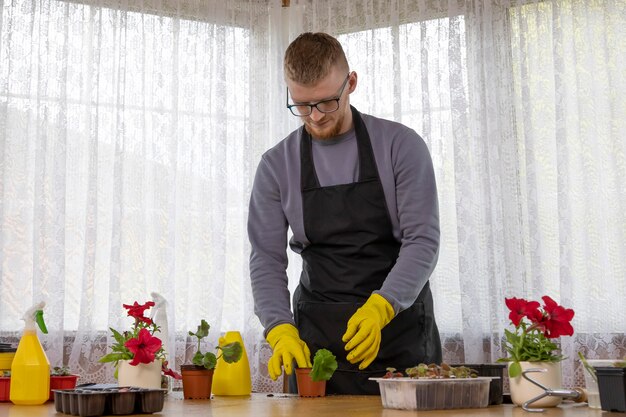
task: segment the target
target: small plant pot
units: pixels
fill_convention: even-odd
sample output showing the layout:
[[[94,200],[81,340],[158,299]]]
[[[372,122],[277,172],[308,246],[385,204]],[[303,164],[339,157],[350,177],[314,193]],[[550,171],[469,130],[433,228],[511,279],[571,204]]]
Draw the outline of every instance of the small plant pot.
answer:
[[[181,369],[183,388],[183,395],[185,399],[210,399],[214,369],[209,370],[203,367],[194,365],[182,365]]]
[[[76,386],[77,380],[79,376],[77,375],[66,375],[62,376],[54,375],[50,375],[50,394],[49,401],[54,401],[54,395],[53,390],[70,389],[74,389]]]
[[[298,391],[299,397],[325,397],[326,380],[318,381],[313,381],[310,376],[311,368],[295,368],[296,374]]]
[[[10,377],[0,377],[0,402],[6,402],[10,401],[10,384],[11,380]]]
[[[11,345],[4,343],[0,343],[0,371],[11,371],[12,362],[16,352],[17,348],[11,347]]]
[[[609,411],[626,412],[626,368],[618,367],[595,367],[598,384],[601,406],[602,410]]]

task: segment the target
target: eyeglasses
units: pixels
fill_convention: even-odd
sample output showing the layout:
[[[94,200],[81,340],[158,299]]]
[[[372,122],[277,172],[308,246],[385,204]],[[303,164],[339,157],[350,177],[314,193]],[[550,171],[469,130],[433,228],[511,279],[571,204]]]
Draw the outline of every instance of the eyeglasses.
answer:
[[[339,102],[350,76],[349,72],[341,87],[338,95],[334,98],[322,100],[318,102],[309,104],[289,104],[289,91],[287,87],[287,107],[294,116],[302,117],[310,115],[313,111],[313,107],[322,113],[331,113],[337,111],[339,108]]]

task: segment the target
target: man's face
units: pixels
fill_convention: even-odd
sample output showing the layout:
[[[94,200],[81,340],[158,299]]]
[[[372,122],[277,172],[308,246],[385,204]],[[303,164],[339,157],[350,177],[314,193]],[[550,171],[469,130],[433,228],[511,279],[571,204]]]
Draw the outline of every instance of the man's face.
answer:
[[[339,105],[336,111],[328,113],[321,112],[315,106],[309,116],[300,116],[309,134],[318,139],[326,139],[334,137],[349,130],[352,123],[352,119],[349,104],[349,93],[354,90],[356,79],[355,73],[348,74],[334,66],[330,73],[316,84],[311,86],[302,85],[287,79],[287,85],[293,104],[314,104],[326,100],[339,99]]]

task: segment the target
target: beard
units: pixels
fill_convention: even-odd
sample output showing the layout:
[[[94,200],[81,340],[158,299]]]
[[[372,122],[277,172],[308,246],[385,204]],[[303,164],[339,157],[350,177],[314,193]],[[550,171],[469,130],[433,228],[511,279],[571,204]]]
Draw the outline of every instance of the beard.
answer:
[[[345,116],[343,112],[337,116],[337,118],[331,123],[329,125],[322,128],[318,128],[311,126],[305,120],[304,124],[305,128],[310,135],[317,139],[327,139],[332,138],[338,136],[341,132],[341,130]]]

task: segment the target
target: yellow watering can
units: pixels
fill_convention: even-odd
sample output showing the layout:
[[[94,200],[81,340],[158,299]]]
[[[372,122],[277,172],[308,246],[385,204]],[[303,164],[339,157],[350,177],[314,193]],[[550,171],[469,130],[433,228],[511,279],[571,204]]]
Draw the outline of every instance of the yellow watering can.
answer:
[[[242,337],[239,331],[229,331],[224,336],[219,339],[219,345],[222,346],[229,343],[238,342],[241,344],[243,350],[241,359],[237,362],[233,363],[227,363],[220,357],[217,362],[213,377],[212,388],[213,395],[221,396],[245,396],[251,394],[251,382],[250,367]]]

